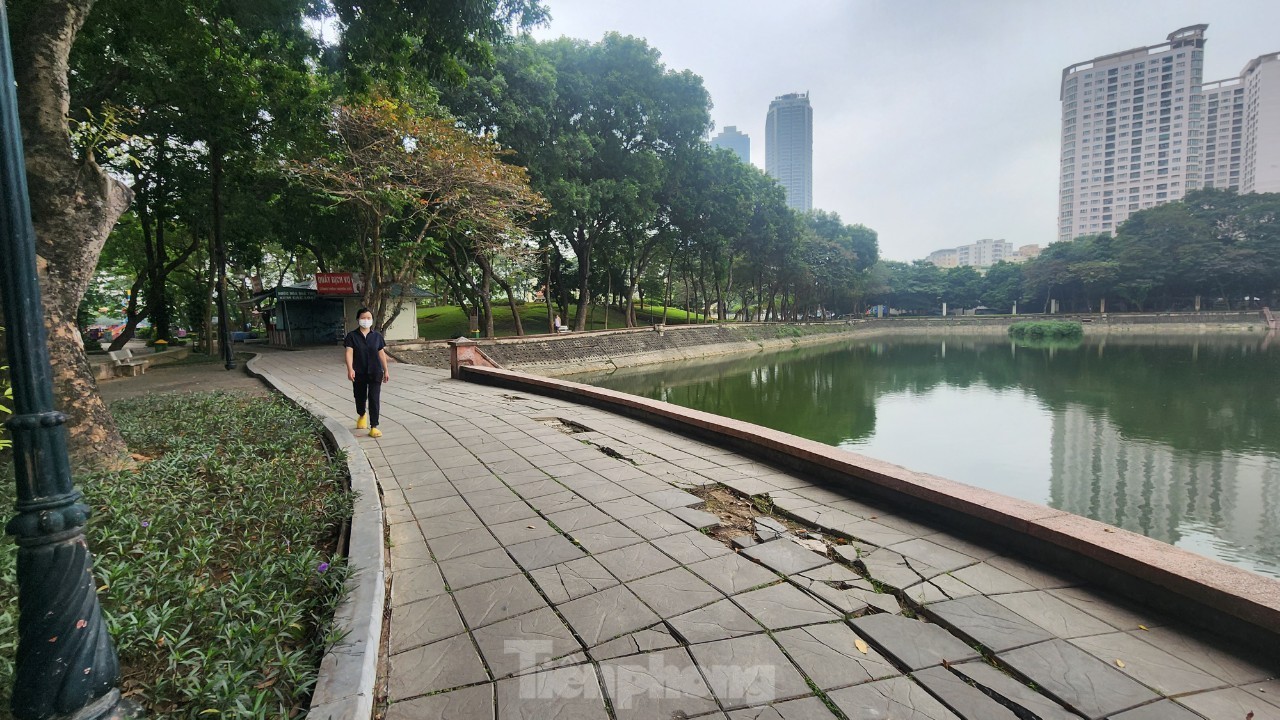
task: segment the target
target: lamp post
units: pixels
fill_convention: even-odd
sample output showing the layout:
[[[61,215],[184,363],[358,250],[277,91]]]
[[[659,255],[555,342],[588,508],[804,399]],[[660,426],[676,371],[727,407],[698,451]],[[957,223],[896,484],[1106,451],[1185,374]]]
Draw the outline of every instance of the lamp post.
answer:
[[[6,424],[12,435],[17,489],[16,515],[5,528],[15,538],[18,556],[19,636],[12,701],[13,715],[22,720],[65,718],[96,720],[125,716],[133,712],[132,703],[121,699],[118,661],[98,603],[84,529],[90,510],[72,483],[63,414],[54,409],[49,360],[37,272],[34,231],[30,214],[5,3],[0,0],[0,268],[14,412]]]

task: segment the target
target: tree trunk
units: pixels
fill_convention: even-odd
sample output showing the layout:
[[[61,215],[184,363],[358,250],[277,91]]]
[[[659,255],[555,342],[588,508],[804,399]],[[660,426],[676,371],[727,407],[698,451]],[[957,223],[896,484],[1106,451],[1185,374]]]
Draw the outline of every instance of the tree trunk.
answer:
[[[23,138],[51,367],[56,407],[67,415],[68,447],[73,464],[85,467],[117,467],[127,462],[127,449],[111,414],[97,392],[96,381],[84,351],[76,315],[110,231],[131,200],[132,192],[98,166],[89,152],[83,159],[74,155],[67,118],[69,113],[68,60],[75,38],[92,8],[93,0],[48,0],[29,4],[22,26],[12,27],[18,106]]]
[[[574,323],[576,331],[582,331],[586,329],[588,320],[588,314],[591,308],[590,283],[591,253],[594,238],[582,228],[577,228],[576,233],[576,242],[571,244],[578,259],[579,294]]]

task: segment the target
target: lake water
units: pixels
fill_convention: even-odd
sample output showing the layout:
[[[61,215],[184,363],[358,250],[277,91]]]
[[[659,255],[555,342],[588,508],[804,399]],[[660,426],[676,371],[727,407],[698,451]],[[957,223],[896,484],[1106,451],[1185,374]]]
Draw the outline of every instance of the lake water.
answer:
[[[638,368],[569,378],[770,427],[911,468],[1083,515],[1271,576],[1280,577],[1280,338],[1243,335],[1175,338],[1094,337],[1073,348],[1018,346],[1001,337],[958,336],[851,342],[715,362],[701,361]]]

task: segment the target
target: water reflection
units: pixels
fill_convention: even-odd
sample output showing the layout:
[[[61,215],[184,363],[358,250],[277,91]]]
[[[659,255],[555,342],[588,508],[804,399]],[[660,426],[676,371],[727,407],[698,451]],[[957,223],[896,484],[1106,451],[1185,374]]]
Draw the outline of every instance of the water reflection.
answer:
[[[718,362],[697,362],[573,378],[768,426],[907,466],[1078,513],[1265,573],[1280,576],[1280,367],[1280,345],[1255,336],[1196,338],[1090,338],[1077,347],[1018,347],[1003,339],[971,336],[827,346]]]

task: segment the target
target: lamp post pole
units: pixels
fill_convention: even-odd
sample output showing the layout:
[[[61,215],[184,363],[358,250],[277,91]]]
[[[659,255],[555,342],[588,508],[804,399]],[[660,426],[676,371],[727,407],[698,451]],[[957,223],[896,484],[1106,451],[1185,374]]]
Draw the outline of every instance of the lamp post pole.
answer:
[[[30,213],[5,3],[0,0],[0,276],[15,413],[5,424],[12,434],[17,490],[16,515],[5,528],[16,540],[19,611],[17,650],[12,705],[13,715],[21,720],[100,720],[132,714],[132,704],[120,697],[118,660],[100,610],[84,529],[90,510],[72,483],[64,415],[54,408],[49,361],[37,273],[34,231]]]

